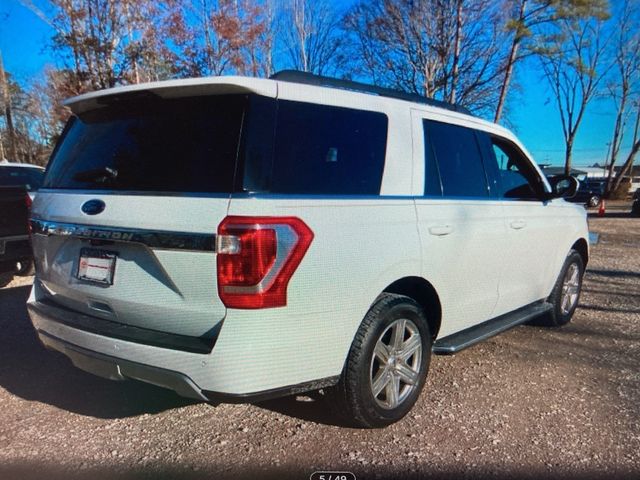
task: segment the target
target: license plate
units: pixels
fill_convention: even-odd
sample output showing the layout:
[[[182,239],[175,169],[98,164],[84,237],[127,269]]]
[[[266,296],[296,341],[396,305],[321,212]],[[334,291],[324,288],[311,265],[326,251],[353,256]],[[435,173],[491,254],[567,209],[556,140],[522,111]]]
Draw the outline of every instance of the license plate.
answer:
[[[99,283],[109,285],[113,284],[113,280],[117,256],[117,253],[102,250],[82,248],[80,252],[80,256],[79,260],[77,278],[81,280]]]

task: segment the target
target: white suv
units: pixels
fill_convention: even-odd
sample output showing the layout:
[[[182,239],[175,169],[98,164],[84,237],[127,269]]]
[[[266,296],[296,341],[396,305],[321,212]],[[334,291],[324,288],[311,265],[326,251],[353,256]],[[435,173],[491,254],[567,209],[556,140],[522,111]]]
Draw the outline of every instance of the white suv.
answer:
[[[74,114],[52,156],[43,186],[33,205],[32,226],[37,275],[27,308],[42,343],[67,355],[76,366],[111,379],[136,379],[170,388],[183,395],[210,401],[252,401],[322,388],[340,413],[354,424],[366,427],[385,426],[402,418],[414,404],[424,384],[431,354],[449,354],[531,319],[553,326],[568,323],[576,307],[588,254],[586,211],[560,198],[576,192],[576,180],[556,177],[551,186],[512,133],[449,105],[370,86],[287,71],[271,79],[222,77],[164,82],[111,89],[79,96],[67,102]]]

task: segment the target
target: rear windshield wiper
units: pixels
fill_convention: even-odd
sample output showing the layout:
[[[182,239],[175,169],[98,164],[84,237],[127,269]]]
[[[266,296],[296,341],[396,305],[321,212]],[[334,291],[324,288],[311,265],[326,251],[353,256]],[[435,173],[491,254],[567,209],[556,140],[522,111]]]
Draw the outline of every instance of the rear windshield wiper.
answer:
[[[116,179],[119,172],[115,169],[110,167],[103,167],[101,168],[93,169],[79,172],[73,175],[73,179],[76,181],[84,182],[107,183]]]

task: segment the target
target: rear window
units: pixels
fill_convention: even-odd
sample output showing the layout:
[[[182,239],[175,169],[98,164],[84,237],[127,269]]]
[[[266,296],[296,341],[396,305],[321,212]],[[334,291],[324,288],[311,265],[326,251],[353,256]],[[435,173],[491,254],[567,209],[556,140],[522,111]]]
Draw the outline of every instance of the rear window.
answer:
[[[247,97],[240,95],[171,99],[149,98],[119,102],[116,97],[112,104],[72,118],[59,145],[54,151],[43,187],[66,189],[169,192],[232,192],[234,188],[234,177],[243,113]]]
[[[39,169],[27,167],[14,167],[0,166],[0,186],[20,186],[25,187],[27,191],[35,191],[39,189],[43,180],[43,171]]]

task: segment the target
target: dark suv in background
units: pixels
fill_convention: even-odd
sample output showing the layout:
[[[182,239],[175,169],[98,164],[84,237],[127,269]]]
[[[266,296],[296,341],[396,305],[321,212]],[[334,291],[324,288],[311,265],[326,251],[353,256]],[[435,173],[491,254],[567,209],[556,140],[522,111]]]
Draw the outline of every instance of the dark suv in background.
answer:
[[[44,168],[36,165],[28,164],[7,162],[0,162],[0,186],[13,187],[23,187],[28,193],[31,199],[33,199],[37,190],[41,187],[44,176]]]
[[[26,276],[34,273],[33,257],[27,229],[29,210],[31,203],[42,183],[44,175],[44,168],[34,165],[2,161],[0,165],[0,288],[10,283],[14,275]]]
[[[587,180],[580,183],[579,189],[574,197],[568,200],[575,203],[581,203],[588,207],[597,207],[604,194],[606,184],[606,180]]]

